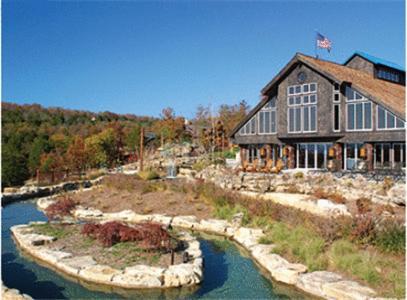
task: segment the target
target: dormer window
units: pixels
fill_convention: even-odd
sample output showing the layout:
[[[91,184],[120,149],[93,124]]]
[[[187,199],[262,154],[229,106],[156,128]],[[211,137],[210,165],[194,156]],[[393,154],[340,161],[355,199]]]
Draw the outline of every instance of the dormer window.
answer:
[[[381,79],[387,80],[398,83],[400,80],[399,74],[393,71],[387,70],[380,68],[377,71],[377,77]]]

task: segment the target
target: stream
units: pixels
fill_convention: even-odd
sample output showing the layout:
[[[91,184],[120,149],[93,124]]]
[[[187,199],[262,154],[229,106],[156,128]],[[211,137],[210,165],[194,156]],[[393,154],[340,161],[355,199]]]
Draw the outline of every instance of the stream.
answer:
[[[35,200],[18,202],[2,207],[2,281],[8,288],[15,288],[37,299],[119,299],[123,298],[142,299],[244,299],[304,299],[308,297],[291,287],[272,282],[239,247],[232,242],[223,238],[210,235],[200,235],[201,248],[205,261],[203,283],[196,287],[165,289],[141,290],[127,290],[87,284],[83,283],[86,287],[78,283],[78,280],[67,277],[35,262],[17,249],[10,232],[9,228],[14,225],[27,223],[31,221],[38,221],[47,220],[44,214],[36,209]]]

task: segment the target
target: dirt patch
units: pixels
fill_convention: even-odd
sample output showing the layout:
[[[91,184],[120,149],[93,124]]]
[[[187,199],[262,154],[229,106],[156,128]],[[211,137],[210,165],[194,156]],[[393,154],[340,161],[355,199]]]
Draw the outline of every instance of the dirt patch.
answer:
[[[33,226],[35,233],[42,234],[48,234],[57,237],[56,241],[49,245],[50,249],[59,251],[63,251],[71,253],[75,256],[81,256],[90,255],[99,264],[107,265],[115,268],[120,269],[138,264],[143,264],[151,266],[164,267],[171,265],[171,255],[169,252],[165,253],[161,251],[147,251],[138,246],[137,242],[121,242],[116,244],[111,247],[103,247],[100,242],[95,239],[81,234],[82,225],[74,225],[48,224]],[[178,264],[182,263],[182,249],[174,253],[174,264]]]
[[[91,190],[69,195],[75,202],[83,206],[96,208],[104,212],[117,212],[129,209],[141,214],[165,214],[170,216],[185,215],[194,215],[201,219],[211,217],[213,208],[190,190],[185,187],[187,183],[181,179],[163,180],[145,181],[133,176],[117,174],[108,176],[103,180],[102,185],[98,186]]]

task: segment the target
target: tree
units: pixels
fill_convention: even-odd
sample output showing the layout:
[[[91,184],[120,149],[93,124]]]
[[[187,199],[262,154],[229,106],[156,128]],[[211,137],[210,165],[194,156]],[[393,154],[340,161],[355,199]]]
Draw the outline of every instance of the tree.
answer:
[[[130,130],[127,135],[125,139],[125,143],[127,147],[129,150],[134,152],[135,154],[138,151],[140,143],[140,132],[141,132],[140,128],[142,128],[138,124],[133,127]]]
[[[41,162],[41,155],[47,152],[49,152],[50,148],[50,147],[49,143],[47,139],[43,137],[36,137],[33,142],[31,146],[31,148],[28,159],[28,168],[30,172],[31,176],[35,175],[37,170],[40,166]]]
[[[79,175],[83,172],[82,171],[86,169],[86,167],[88,156],[85,148],[85,144],[83,138],[79,136],[76,136],[73,141],[70,145],[67,151],[67,162],[69,167],[73,170],[77,171]]]
[[[11,186],[20,185],[24,183],[24,179],[28,178],[29,173],[27,167],[26,159],[22,153],[19,150],[14,143],[8,143],[2,146],[2,185],[6,187]]]

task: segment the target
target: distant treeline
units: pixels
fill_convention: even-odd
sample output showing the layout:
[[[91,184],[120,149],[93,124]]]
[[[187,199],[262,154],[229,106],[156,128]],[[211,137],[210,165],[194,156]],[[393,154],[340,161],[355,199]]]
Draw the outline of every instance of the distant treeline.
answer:
[[[45,108],[37,104],[27,105],[19,105],[11,103],[2,102],[2,183],[3,187],[23,184],[25,180],[37,175],[37,170],[44,174],[52,172],[80,172],[88,168],[99,167],[109,167],[122,162],[125,151],[136,151],[138,147],[141,125],[151,130],[160,119],[156,118],[128,114],[124,115],[108,112],[96,113],[58,108]]]

